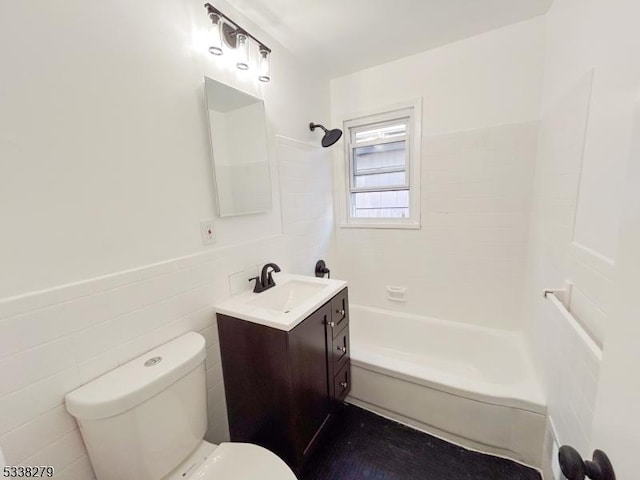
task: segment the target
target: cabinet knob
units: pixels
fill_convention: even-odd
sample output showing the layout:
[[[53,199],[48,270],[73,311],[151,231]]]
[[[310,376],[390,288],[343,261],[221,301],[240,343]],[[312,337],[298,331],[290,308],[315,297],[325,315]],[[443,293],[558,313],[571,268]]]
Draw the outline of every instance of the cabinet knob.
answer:
[[[335,322],[332,321],[327,324],[332,328],[336,327],[335,326]]]
[[[348,387],[348,382],[341,382],[340,384],[344,390],[345,389]]]
[[[343,347],[339,346],[338,345],[337,350],[343,352],[341,353],[346,353],[347,349],[346,347],[342,346]]]
[[[344,317],[345,313],[345,310],[343,309],[338,309],[340,310],[336,310],[336,314],[337,313]]]

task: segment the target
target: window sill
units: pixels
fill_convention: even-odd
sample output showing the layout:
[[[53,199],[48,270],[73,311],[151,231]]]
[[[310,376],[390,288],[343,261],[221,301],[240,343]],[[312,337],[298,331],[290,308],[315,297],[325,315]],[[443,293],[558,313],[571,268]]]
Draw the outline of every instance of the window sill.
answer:
[[[339,228],[356,228],[379,229],[409,229],[416,230],[421,228],[421,224],[417,222],[395,223],[387,223],[365,222],[360,222],[346,223],[344,222],[339,224]]]

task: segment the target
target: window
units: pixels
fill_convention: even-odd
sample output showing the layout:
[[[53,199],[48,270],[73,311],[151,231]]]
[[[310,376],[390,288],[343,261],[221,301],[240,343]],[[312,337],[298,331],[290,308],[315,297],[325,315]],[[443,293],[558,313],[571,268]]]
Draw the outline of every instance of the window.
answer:
[[[382,228],[419,228],[419,135],[415,125],[416,105],[403,109],[346,121],[344,126],[347,133],[348,164],[347,221],[345,226],[364,226]]]

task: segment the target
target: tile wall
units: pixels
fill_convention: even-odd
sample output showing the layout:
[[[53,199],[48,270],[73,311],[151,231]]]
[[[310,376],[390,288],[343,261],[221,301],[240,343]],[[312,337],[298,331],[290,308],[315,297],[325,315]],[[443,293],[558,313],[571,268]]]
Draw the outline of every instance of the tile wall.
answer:
[[[350,301],[372,307],[394,309],[443,319],[514,330],[521,327],[520,315],[537,138],[538,122],[526,122],[423,137],[421,214],[423,227],[419,230],[387,230],[338,228],[337,233],[340,263],[339,275],[352,281]],[[407,302],[400,304],[386,299],[386,285],[407,287]]]

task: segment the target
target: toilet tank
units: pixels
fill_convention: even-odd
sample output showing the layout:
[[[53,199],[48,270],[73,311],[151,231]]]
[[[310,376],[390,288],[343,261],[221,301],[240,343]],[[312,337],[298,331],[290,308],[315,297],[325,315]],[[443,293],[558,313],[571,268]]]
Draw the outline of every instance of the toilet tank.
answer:
[[[66,409],[76,418],[98,480],[159,480],[180,464],[202,441],[207,428],[206,383],[204,362],[206,351],[204,338],[196,333],[190,332],[121,366],[66,395]]]

